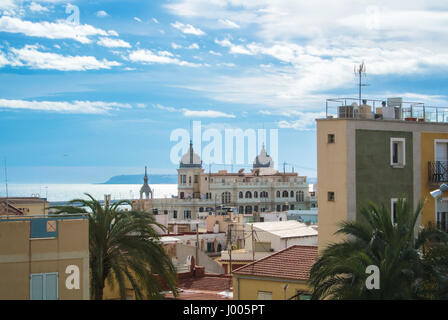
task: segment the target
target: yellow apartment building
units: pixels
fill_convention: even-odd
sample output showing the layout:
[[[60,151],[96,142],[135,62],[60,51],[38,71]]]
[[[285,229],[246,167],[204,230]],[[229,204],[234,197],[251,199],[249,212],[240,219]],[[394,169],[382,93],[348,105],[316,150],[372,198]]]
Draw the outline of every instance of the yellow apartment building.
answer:
[[[233,272],[233,294],[234,300],[306,300],[310,298],[311,290],[308,284],[310,270],[317,257],[317,246],[294,245],[285,249],[242,267]]]

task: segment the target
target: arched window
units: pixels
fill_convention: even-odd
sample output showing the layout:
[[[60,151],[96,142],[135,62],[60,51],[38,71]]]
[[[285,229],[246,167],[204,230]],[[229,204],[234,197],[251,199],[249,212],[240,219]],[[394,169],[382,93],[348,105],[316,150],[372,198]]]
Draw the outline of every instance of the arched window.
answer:
[[[287,211],[288,209],[288,205],[283,205],[282,207],[282,211]]]
[[[180,194],[180,198],[183,199],[184,199],[184,192],[181,192]]]
[[[254,198],[258,198],[258,192],[256,191],[254,191]]]
[[[231,193],[226,191],[227,192],[223,192],[222,195],[222,203],[225,204],[230,203],[231,201]]]
[[[258,212],[259,210],[258,206],[256,204],[254,207],[254,212]]]
[[[290,206],[291,211],[292,209],[293,211],[295,207],[292,203]]]
[[[238,211],[240,214],[244,213],[244,208],[245,207],[241,206],[239,207],[239,211]]]
[[[293,198],[294,198],[294,191],[290,191],[290,197]]]
[[[245,209],[245,213],[247,214],[251,214],[252,212],[252,206],[246,206]]]
[[[279,197],[280,197],[280,191],[277,191],[276,196]]]
[[[281,208],[281,205],[277,205],[276,210],[278,212],[280,212]]]
[[[247,191],[245,194],[245,198],[252,198],[252,195],[250,191]]]
[[[287,198],[288,196],[288,190],[287,192],[286,190],[282,192],[282,196],[283,198]]]
[[[243,192],[240,191],[239,194],[239,198],[242,199],[243,197]]]
[[[302,191],[297,191],[296,194],[296,201],[299,202],[303,202],[304,200],[304,192]]]
[[[268,198],[269,197],[268,192],[265,192],[265,198]]]

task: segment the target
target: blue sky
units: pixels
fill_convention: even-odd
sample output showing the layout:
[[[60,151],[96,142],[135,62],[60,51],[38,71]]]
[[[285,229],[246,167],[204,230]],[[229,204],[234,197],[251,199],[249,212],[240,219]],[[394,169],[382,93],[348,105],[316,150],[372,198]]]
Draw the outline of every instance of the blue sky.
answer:
[[[7,162],[10,182],[101,182],[113,175],[140,173],[147,164],[151,173],[175,173],[176,164],[170,162],[170,149],[176,144],[170,141],[170,133],[179,127],[188,130],[192,121],[200,121],[205,128],[279,129],[278,161],[293,164],[300,174],[316,177],[316,143],[314,119],[325,115],[325,98],[358,95],[352,67],[364,61],[367,66],[365,97],[383,99],[392,95],[432,105],[446,106],[448,48],[445,41],[448,24],[448,6],[445,1],[327,1],[208,0],[128,1],[0,0],[0,157]]]

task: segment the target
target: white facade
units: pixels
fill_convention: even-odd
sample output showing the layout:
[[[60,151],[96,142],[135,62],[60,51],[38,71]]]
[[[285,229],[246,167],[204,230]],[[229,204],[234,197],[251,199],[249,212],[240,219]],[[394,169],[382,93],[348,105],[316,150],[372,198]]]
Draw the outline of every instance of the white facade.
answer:
[[[177,198],[154,199],[154,198],[135,200],[132,205],[142,210],[152,211],[156,214],[168,215],[170,220],[187,219],[198,219],[201,214],[214,212],[219,211],[220,208],[234,208],[234,212],[249,214],[256,212],[285,212],[289,210],[304,209],[309,209],[313,200],[310,196],[309,185],[305,176],[300,176],[294,172],[280,172],[272,167],[272,159],[266,153],[264,149],[256,159],[252,170],[246,174],[242,168],[239,172],[233,173],[221,170],[216,173],[206,173],[202,167],[202,163],[199,157],[193,150],[191,144],[189,151],[182,157],[178,171],[178,193]]]

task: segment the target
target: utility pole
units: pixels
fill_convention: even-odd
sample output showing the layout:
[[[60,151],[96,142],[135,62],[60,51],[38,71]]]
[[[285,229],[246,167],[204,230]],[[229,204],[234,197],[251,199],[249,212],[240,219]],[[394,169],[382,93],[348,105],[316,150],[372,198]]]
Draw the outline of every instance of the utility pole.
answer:
[[[199,257],[199,233],[198,231],[199,225],[200,224],[196,223],[196,265],[199,265],[199,259],[198,261]]]
[[[7,169],[6,160],[6,156],[4,159],[5,179],[6,195],[6,214],[7,216],[9,212],[8,197],[9,197],[8,186]]]
[[[253,223],[251,226],[252,242],[252,256],[254,262],[255,260],[255,249],[254,236],[254,232]]]
[[[228,226],[228,244],[229,262],[229,274],[232,274],[232,245],[231,230],[232,225],[230,223]]]

